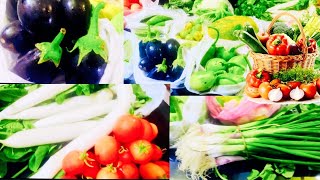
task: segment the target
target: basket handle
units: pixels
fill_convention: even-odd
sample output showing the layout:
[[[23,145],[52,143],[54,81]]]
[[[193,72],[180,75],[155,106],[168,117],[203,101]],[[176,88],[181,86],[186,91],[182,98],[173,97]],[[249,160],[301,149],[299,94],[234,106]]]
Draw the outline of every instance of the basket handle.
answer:
[[[304,30],[303,29],[302,25],[298,19],[294,16],[291,14],[287,12],[283,12],[281,13],[280,13],[276,16],[274,18],[270,24],[267,30],[267,33],[270,34],[271,29],[276,22],[280,17],[285,15],[289,16],[294,19],[297,23],[298,26],[301,33],[303,48],[302,47],[303,59],[305,60],[307,56],[308,52],[307,41]]]

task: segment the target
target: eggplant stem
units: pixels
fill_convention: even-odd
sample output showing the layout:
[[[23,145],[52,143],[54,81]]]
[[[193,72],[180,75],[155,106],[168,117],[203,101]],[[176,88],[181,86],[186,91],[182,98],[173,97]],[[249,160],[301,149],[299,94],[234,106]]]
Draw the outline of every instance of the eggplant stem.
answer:
[[[105,7],[105,3],[102,2],[98,4],[94,9],[92,13],[92,15],[90,20],[90,24],[88,32],[88,34],[92,34],[97,35],[99,34],[98,24],[99,16],[100,11]]]

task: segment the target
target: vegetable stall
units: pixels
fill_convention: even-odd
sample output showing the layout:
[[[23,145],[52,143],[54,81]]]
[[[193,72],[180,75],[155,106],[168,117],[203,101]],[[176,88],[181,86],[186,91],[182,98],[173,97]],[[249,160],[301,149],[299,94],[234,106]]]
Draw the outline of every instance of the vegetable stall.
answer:
[[[300,81],[301,84],[308,84],[317,80],[319,65],[318,46],[319,24],[319,6],[317,1],[296,0],[292,1],[236,1],[220,0],[213,2],[204,0],[188,1],[175,0],[161,1],[146,1],[139,1],[139,10],[125,14],[125,64],[126,68],[125,81],[130,83],[170,83],[174,94],[180,95],[187,94],[239,95],[254,93],[258,94],[258,89],[251,89],[255,86],[248,86],[248,75],[256,70],[269,72],[272,82],[275,71],[269,68],[279,67],[278,71],[292,69],[296,67],[306,69],[315,69],[312,76],[316,78],[309,81]],[[280,79],[281,89],[288,87],[287,82]],[[268,98],[266,102],[271,103]]]
[[[139,85],[89,85],[85,84],[65,85],[53,85],[11,84],[0,86],[0,101],[1,105],[0,118],[1,135],[0,140],[1,147],[0,152],[0,177],[5,178],[78,179],[134,179],[165,178],[169,177],[168,146],[168,106],[164,101],[166,88],[162,85],[155,86]],[[157,88],[157,97],[151,92]]]
[[[123,52],[119,50],[124,47],[117,39],[122,38],[122,27],[123,7],[121,1],[81,0],[65,0],[61,1],[55,0],[8,0],[0,5],[0,9],[2,13],[0,14],[1,24],[1,55],[4,57],[1,63],[1,83],[14,83],[65,83],[69,84],[76,83],[90,84],[109,83],[118,83],[122,82],[121,72],[115,76],[114,69],[119,69],[123,66],[117,58],[123,56]]]
[[[319,124],[318,119],[319,104],[293,104],[289,105],[273,104],[261,104],[250,101],[248,97],[238,96],[172,96],[170,104],[170,116],[171,178],[176,179],[188,178],[193,179],[246,179],[250,180],[259,179],[269,180],[282,179],[317,179],[319,176],[319,156],[318,152],[319,146]]]

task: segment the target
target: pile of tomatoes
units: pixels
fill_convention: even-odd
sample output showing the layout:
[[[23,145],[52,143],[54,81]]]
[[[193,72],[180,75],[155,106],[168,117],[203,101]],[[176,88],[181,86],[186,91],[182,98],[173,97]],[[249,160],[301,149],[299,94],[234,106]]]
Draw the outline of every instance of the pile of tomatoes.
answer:
[[[163,154],[163,150],[158,146],[152,143],[158,134],[158,129],[156,125],[147,121],[147,120],[130,115],[125,115],[120,117],[111,134],[100,138],[96,143],[93,149],[87,152],[75,151],[70,152],[63,160],[62,169],[65,173],[64,179],[75,179],[79,178],[92,179],[161,179],[169,179],[169,163],[165,161],[161,161]]]
[[[257,98],[261,97],[268,100],[275,101],[288,100],[292,99],[297,100],[306,100],[315,98],[316,92],[320,93],[320,79],[313,82],[301,82],[297,81],[283,82],[279,79],[273,79],[271,74],[265,71],[264,70],[260,71],[256,69],[252,71],[247,75],[246,80],[245,94],[250,97]]]

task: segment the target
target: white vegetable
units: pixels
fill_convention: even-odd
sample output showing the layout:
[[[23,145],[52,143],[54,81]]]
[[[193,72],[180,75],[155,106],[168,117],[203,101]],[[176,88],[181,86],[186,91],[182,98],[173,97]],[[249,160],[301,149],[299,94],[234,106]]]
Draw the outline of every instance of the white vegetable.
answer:
[[[56,126],[45,128],[39,128],[27,130],[20,131],[12,135],[8,138],[0,141],[4,146],[16,148],[23,148],[42,145],[47,144],[59,143],[69,141],[77,137],[92,128],[96,126],[98,122],[94,121],[89,121],[85,122],[81,122],[70,124],[60,126]]]
[[[296,89],[291,90],[290,95],[291,98],[297,101],[301,100],[304,96],[304,91],[298,87],[294,88]]]
[[[268,94],[269,100],[272,101],[277,102],[281,100],[283,96],[283,94],[280,89],[281,88],[276,88],[278,89],[272,89]]]
[[[43,85],[39,88],[31,92],[25,96],[19,99],[15,102],[3,110],[0,114],[0,118],[17,113],[34,106],[40,103],[52,98],[54,96],[74,86],[75,85],[53,85],[49,84],[47,85]]]
[[[117,85],[116,90],[118,99],[117,99],[114,110],[103,119],[96,127],[91,129],[90,131],[83,134],[72,141],[52,156],[49,159],[38,171],[37,173],[30,177],[31,178],[51,179],[58,173],[61,168],[63,159],[68,153],[74,150],[86,151],[93,147],[96,141],[103,136],[112,132],[112,130],[119,117],[122,115],[127,114],[131,106],[135,99],[133,93],[131,85]]]
[[[38,128],[41,127],[48,127],[52,125],[67,124],[69,123],[82,121],[87,120],[104,115],[108,114],[113,109],[115,102],[114,100],[111,101],[103,103],[98,103],[93,105],[87,106],[83,106],[79,108],[69,111],[64,112],[39,120],[38,121],[34,123],[34,126]]]
[[[23,111],[16,114],[3,117],[3,118],[8,119],[39,119],[47,117],[54,115],[58,113],[69,111],[73,109],[92,104],[104,102],[112,99],[113,98],[113,94],[110,89],[103,89],[98,92],[93,94],[89,96],[78,96],[70,98],[65,100],[63,104],[59,104],[55,102],[47,105],[33,107],[29,109]]]

